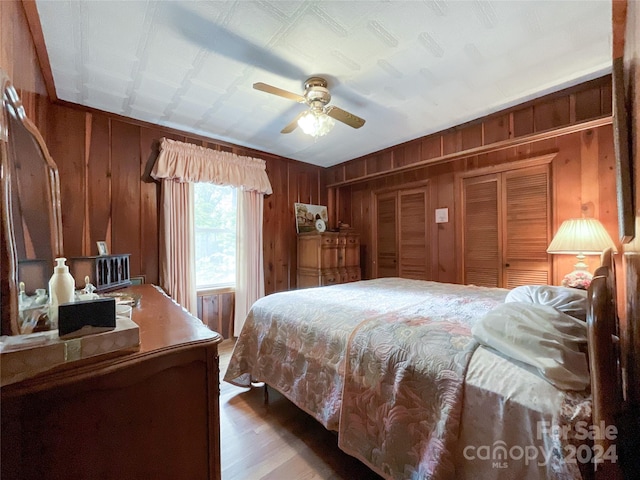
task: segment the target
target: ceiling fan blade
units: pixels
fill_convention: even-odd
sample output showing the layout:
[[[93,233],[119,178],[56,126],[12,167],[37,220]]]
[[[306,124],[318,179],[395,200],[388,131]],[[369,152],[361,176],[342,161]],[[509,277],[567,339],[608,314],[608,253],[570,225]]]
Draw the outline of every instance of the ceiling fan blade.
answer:
[[[282,134],[286,134],[290,133],[296,129],[298,125],[298,123],[297,123],[301,116],[305,114],[307,112],[305,111],[301,111],[295,118],[295,119],[282,129],[281,132]]]
[[[179,2],[167,2],[166,16],[169,24],[186,38],[195,44],[207,50],[237,61],[260,68],[264,70],[289,79],[299,79],[304,77],[305,73],[301,68],[282,57],[276,55],[268,49],[240,36],[204,17]]]
[[[329,116],[354,128],[360,128],[365,124],[365,120],[359,117],[337,107],[333,106],[328,106],[325,113]]]
[[[299,103],[306,103],[306,99],[302,96],[298,94],[281,89],[261,82],[253,83],[253,88],[264,92],[280,96],[289,99],[293,100]]]

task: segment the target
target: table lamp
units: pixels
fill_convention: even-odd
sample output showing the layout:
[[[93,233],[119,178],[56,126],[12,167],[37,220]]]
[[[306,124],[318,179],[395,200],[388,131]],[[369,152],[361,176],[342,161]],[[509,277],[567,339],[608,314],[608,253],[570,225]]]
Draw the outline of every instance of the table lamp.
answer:
[[[578,261],[574,266],[574,271],[565,275],[562,281],[562,286],[587,289],[593,277],[584,261],[586,255],[600,255],[603,250],[611,247],[614,253],[617,253],[614,242],[600,222],[593,218],[575,218],[564,221],[548,247],[547,252],[553,254],[576,254]]]

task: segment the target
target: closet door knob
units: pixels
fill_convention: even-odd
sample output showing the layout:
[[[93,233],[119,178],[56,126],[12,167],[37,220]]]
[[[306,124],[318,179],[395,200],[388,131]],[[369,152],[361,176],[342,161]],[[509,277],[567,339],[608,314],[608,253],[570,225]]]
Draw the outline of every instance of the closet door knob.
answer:
[[[505,267],[510,267],[510,265],[511,264],[507,263],[506,262]]]

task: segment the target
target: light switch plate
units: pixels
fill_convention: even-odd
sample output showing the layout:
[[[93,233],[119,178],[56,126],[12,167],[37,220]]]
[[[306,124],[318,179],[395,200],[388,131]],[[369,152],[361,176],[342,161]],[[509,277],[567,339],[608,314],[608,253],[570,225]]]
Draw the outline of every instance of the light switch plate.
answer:
[[[448,208],[439,208],[435,210],[435,222],[438,223],[446,223],[449,221],[448,218]]]

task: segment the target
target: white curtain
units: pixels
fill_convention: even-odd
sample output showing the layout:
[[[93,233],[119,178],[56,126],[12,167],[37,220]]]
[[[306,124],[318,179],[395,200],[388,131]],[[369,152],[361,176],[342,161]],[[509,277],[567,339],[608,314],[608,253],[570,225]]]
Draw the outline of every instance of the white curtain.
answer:
[[[238,335],[250,306],[264,294],[263,244],[262,237],[263,211],[263,195],[272,193],[264,160],[232,154],[163,138],[159,155],[152,172],[152,177],[162,180],[162,207],[160,237],[160,254],[161,286],[179,303],[196,316],[197,309],[196,298],[193,230],[193,195],[190,183],[203,182],[232,186],[240,189],[238,197],[237,240],[236,298],[234,334]]]
[[[160,283],[166,293],[193,315],[197,316],[197,304],[195,270],[195,248],[193,234],[193,186],[189,183],[184,183],[165,178],[162,182],[161,195],[160,240],[159,247],[161,260],[159,265]]]
[[[234,335],[238,337],[247,315],[252,305],[256,300],[264,295],[263,242],[262,226],[263,222],[263,195],[255,191],[241,190],[237,198],[238,206],[236,268],[235,310],[234,327]]]

